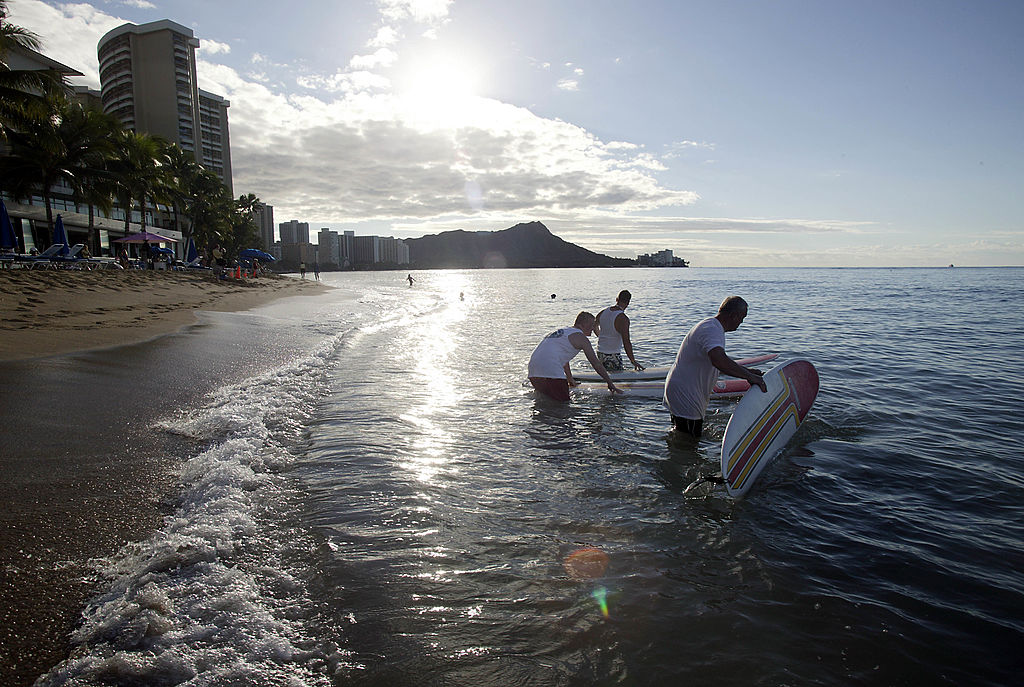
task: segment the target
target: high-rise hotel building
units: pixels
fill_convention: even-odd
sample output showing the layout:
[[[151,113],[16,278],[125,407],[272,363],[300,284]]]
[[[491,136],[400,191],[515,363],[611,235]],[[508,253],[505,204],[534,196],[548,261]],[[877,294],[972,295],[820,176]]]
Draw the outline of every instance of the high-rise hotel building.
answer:
[[[227,109],[231,103],[217,95],[200,90],[197,83],[195,51],[200,42],[189,29],[167,19],[141,25],[125,24],[108,32],[98,43],[98,52],[103,110],[119,119],[127,128],[161,137],[192,153],[201,165],[218,175],[233,195]]]

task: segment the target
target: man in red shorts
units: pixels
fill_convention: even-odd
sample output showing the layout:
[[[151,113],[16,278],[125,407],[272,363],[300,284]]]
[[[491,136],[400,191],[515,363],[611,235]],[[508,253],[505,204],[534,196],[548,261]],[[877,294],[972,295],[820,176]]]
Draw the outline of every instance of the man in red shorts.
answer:
[[[588,338],[593,332],[595,321],[594,315],[584,311],[577,316],[573,327],[568,327],[557,330],[546,336],[535,349],[529,362],[528,374],[531,384],[540,392],[558,401],[569,401],[569,386],[575,386],[568,363],[582,350],[594,368],[606,382],[610,391],[614,393],[622,393],[613,383],[606,370],[598,359]]]

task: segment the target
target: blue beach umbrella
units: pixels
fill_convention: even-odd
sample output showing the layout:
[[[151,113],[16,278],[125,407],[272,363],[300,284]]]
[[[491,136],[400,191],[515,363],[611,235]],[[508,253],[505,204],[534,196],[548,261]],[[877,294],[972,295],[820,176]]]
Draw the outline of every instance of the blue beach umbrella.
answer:
[[[53,235],[53,244],[62,243],[63,247],[58,253],[58,255],[65,256],[70,252],[70,247],[68,243],[67,235],[61,215],[58,214],[55,224]]]
[[[266,262],[274,261],[275,260],[274,256],[262,250],[250,248],[239,251],[239,257],[251,259],[254,258]]]
[[[168,248],[164,247],[152,247],[151,252],[169,255],[173,255],[174,253],[173,249]]]
[[[13,228],[6,206],[0,198],[0,247],[5,249],[12,248],[17,251],[18,245],[18,241]]]
[[[198,252],[194,240],[190,237],[188,240],[188,244],[186,250],[185,262],[190,263],[194,262],[198,257]]]

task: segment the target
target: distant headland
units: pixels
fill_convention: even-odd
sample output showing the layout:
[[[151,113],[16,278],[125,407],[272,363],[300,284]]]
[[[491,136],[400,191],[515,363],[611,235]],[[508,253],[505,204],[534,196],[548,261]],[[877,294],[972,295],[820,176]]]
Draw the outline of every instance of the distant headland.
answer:
[[[475,268],[619,267],[643,266],[645,255],[637,259],[617,258],[593,252],[557,237],[540,221],[519,224],[501,231],[470,231],[457,230],[405,240],[409,247],[410,267],[416,269]],[[677,258],[674,265],[671,261],[671,252],[669,266],[687,266],[686,262]]]

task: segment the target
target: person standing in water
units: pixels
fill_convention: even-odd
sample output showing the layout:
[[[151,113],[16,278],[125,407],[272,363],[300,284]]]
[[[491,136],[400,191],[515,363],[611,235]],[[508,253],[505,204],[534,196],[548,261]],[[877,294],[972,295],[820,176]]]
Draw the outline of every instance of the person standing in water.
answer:
[[[553,399],[564,402],[569,400],[569,387],[578,384],[572,378],[569,362],[582,350],[599,375],[604,379],[612,393],[623,393],[614,384],[607,372],[598,359],[588,338],[593,331],[595,319],[591,313],[583,311],[579,313],[573,326],[559,329],[547,335],[534,350],[528,365],[528,377],[534,388]]]
[[[597,356],[607,371],[615,372],[624,370],[621,352],[624,349],[635,370],[640,371],[646,369],[636,361],[634,354],[629,331],[630,321],[624,312],[631,300],[631,293],[627,290],[622,290],[618,295],[615,305],[602,310],[598,313],[594,330],[598,335]]]
[[[766,392],[766,385],[759,370],[744,367],[728,356],[725,351],[725,333],[735,331],[745,319],[748,309],[746,301],[738,296],[730,296],[723,301],[716,316],[703,320],[691,328],[682,342],[675,361],[665,381],[664,402],[670,412],[674,429],[688,435],[696,440],[701,438],[703,420],[710,397],[720,372],[742,379]]]
[[[415,280],[414,279],[411,274],[408,274],[407,277],[408,282],[410,287],[412,286]]]

